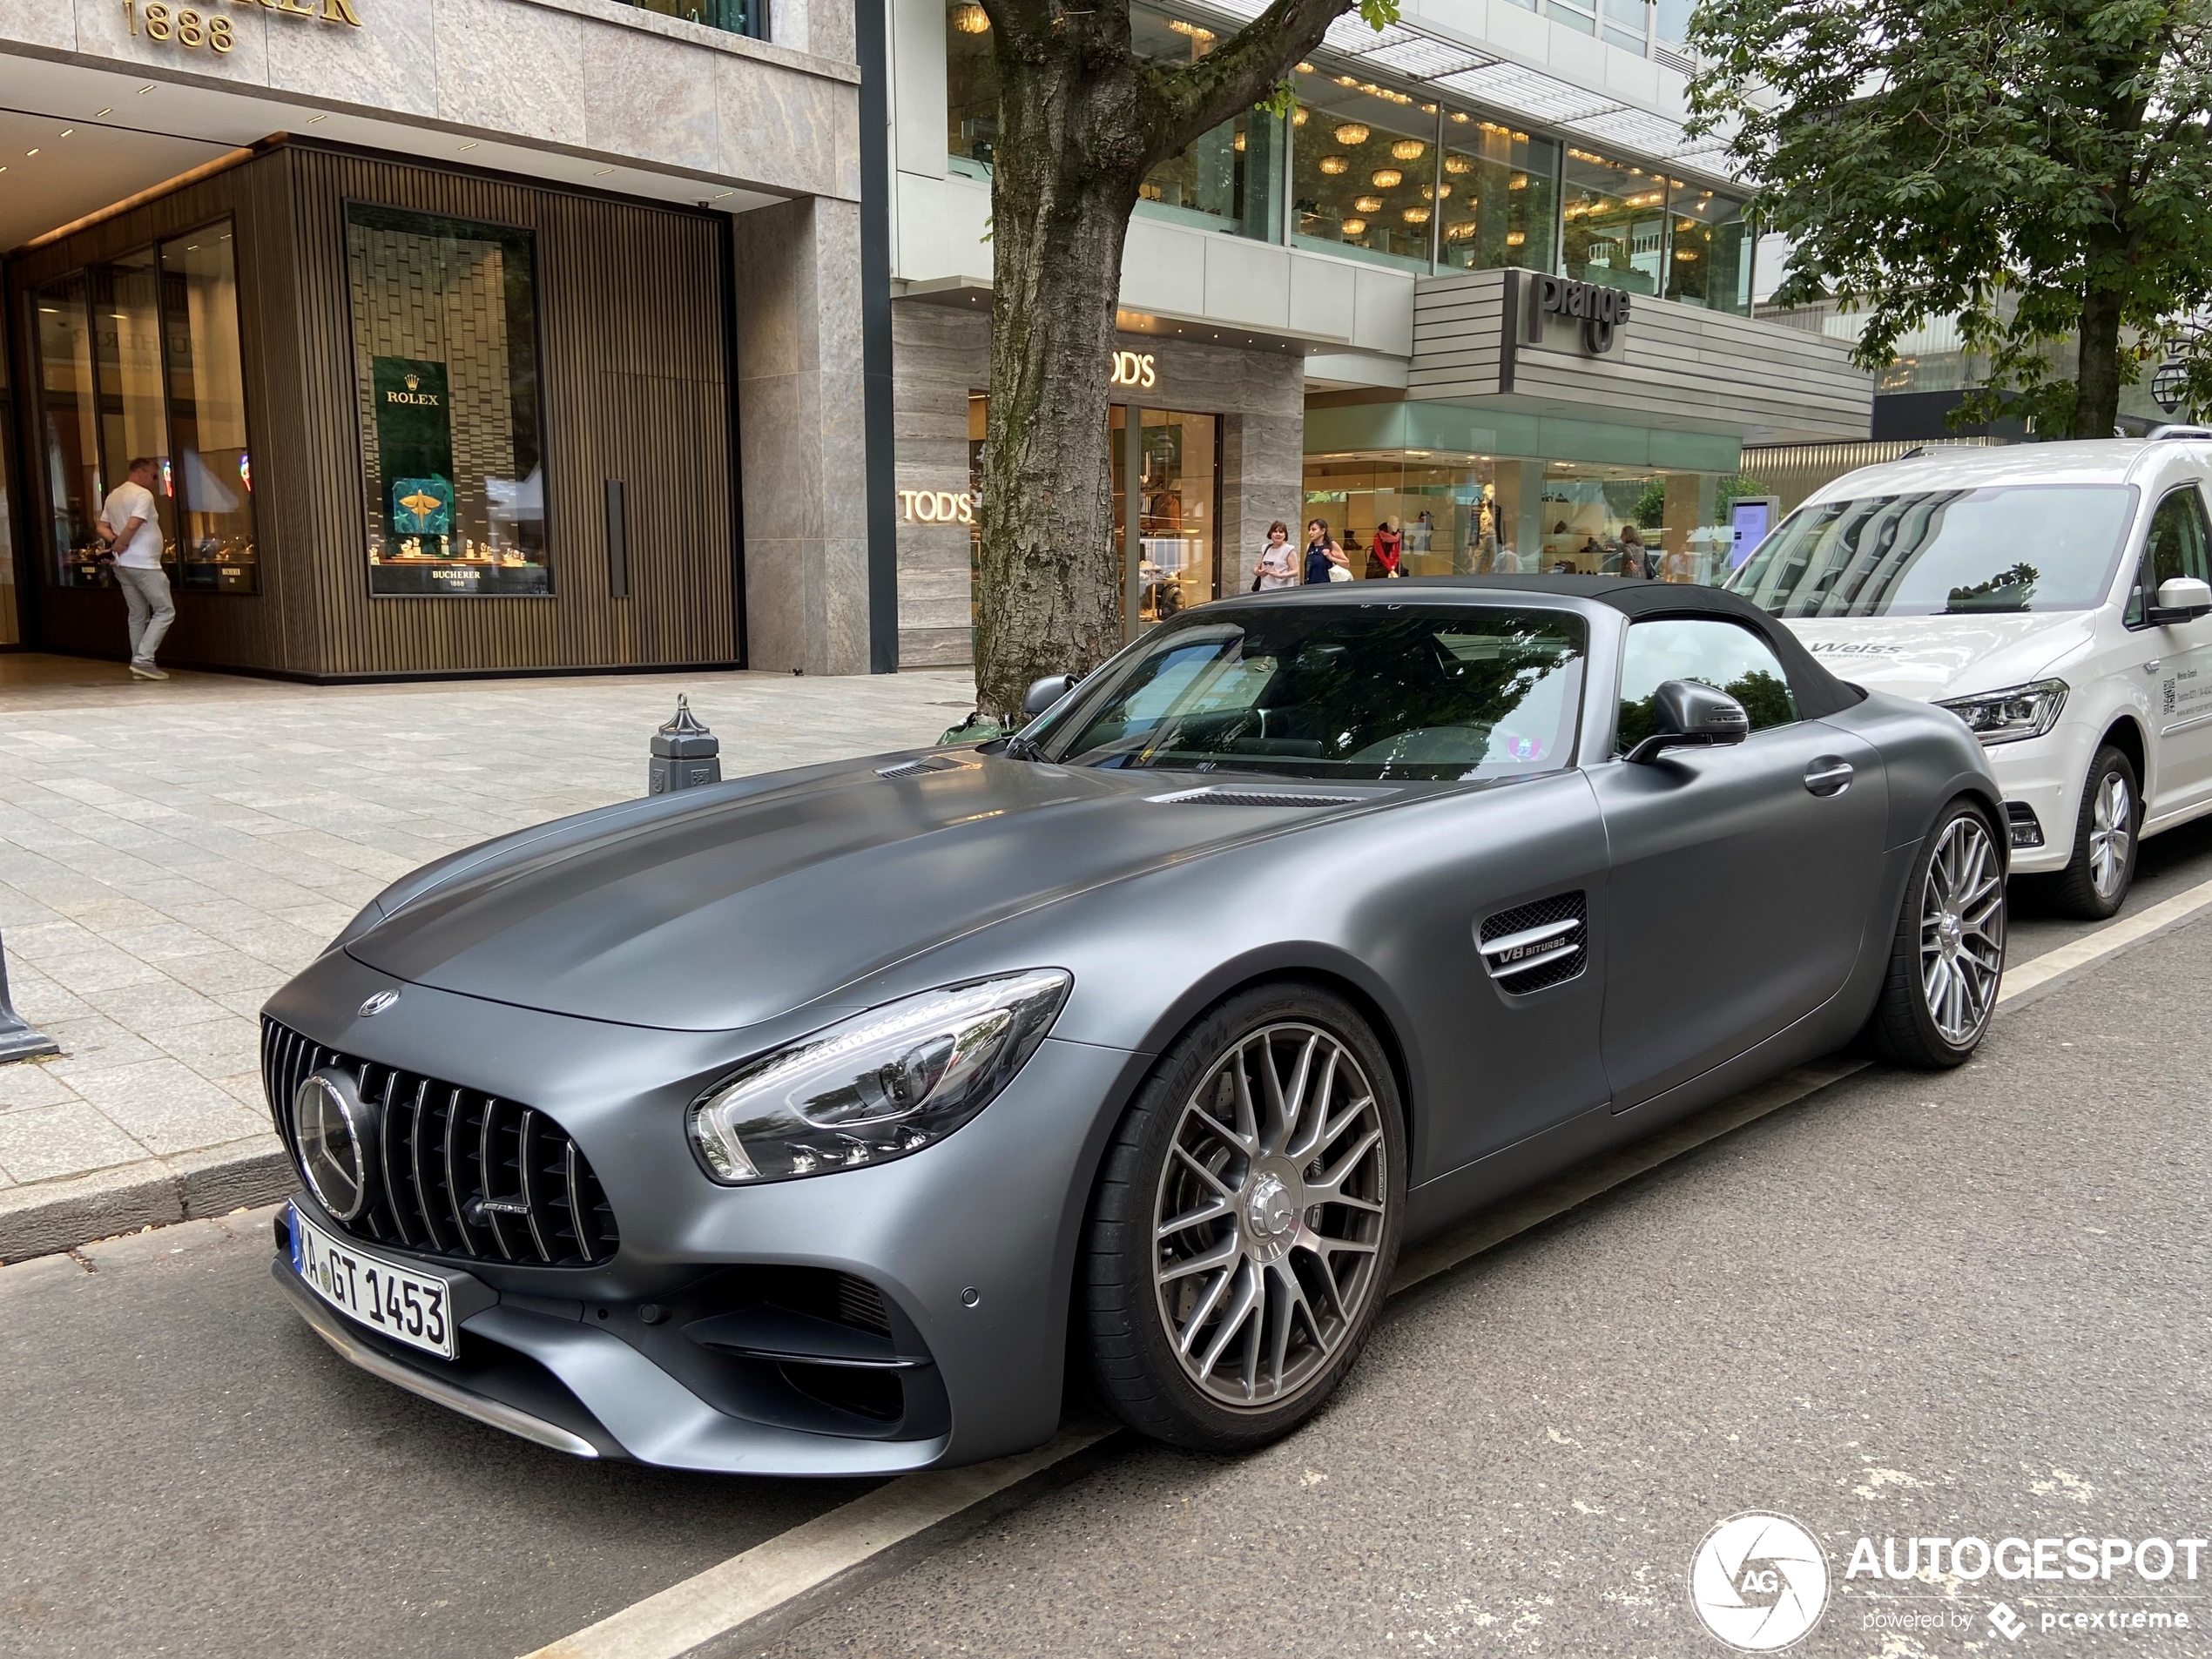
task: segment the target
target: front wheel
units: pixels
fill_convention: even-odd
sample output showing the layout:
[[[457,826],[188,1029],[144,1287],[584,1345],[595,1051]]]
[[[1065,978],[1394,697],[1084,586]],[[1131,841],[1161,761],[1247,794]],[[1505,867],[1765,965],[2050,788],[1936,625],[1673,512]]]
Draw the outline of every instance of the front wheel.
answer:
[[[2073,855],[2054,885],[2056,906],[2066,915],[2089,921],[2107,919],[2119,909],[2131,885],[2139,843],[2141,813],[2139,783],[2134,765],[2119,748],[2105,745],[2096,752],[2089,770],[2078,813]]]
[[[1926,1069],[1955,1067],[1972,1057],[1994,1012],[2002,974],[2007,911],[2004,870],[1991,821],[1978,806],[1959,800],[1940,815],[1915,863],[1897,926],[1889,971],[1870,1027],[1873,1045],[1884,1059]]]
[[[1127,1112],[1102,1167],[1087,1231],[1083,1289],[1094,1379],[1105,1403],[1127,1423],[1158,1439],[1198,1450],[1232,1451],[1264,1445],[1298,1427],[1322,1406],[1363,1347],[1386,1292],[1397,1251],[1405,1192],[1405,1135],[1396,1086],[1373,1032],[1344,1001],[1316,988],[1285,983],[1241,993],[1210,1012],[1170,1049]]]

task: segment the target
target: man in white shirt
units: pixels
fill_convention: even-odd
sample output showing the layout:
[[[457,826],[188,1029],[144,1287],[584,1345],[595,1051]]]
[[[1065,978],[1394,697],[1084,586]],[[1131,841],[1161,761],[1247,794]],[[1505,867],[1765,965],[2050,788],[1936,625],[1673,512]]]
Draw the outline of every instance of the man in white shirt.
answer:
[[[163,542],[153,489],[158,476],[159,462],[156,458],[141,457],[132,460],[125,480],[107,496],[97,529],[111,551],[113,574],[126,599],[133,677],[157,681],[169,677],[154,664],[157,651],[176,613],[161,558]]]

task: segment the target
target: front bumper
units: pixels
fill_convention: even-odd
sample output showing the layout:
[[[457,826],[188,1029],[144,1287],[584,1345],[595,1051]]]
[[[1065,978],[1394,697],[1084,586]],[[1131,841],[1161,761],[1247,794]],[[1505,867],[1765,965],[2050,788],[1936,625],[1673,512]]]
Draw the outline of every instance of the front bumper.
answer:
[[[2058,726],[2042,737],[1986,747],[1985,752],[2010,810],[2016,803],[2032,813],[2040,844],[2023,845],[2018,828],[2014,829],[2010,869],[2014,875],[2063,870],[2071,859],[2080,800],[2095,732],[2082,736],[2062,718]],[[2022,815],[2011,813],[2016,827]]]
[[[889,1474],[1005,1455],[1049,1439],[1061,1414],[1069,1299],[1082,1216],[1100,1148],[1147,1057],[1049,1038],[979,1118],[925,1152],[871,1168],[747,1189],[717,1187],[702,1174],[683,1136],[683,1111],[703,1087],[765,1044],[758,1035],[658,1031],[550,1015],[408,984],[394,1008],[368,1022],[351,1012],[392,980],[334,953],[313,966],[271,1001],[268,1015],[338,1052],[526,1102],[562,1125],[590,1159],[622,1228],[613,1259],[591,1269],[462,1260],[372,1243],[363,1249],[462,1281],[462,1352],[453,1363],[401,1346],[327,1306],[295,1279],[286,1247],[272,1270],[326,1342],[363,1369],[487,1423],[564,1451],[702,1471],[785,1475]],[[880,1298],[881,1335],[786,1308],[792,1283],[860,1285]],[[310,1217],[339,1231],[305,1194],[294,1201]]]

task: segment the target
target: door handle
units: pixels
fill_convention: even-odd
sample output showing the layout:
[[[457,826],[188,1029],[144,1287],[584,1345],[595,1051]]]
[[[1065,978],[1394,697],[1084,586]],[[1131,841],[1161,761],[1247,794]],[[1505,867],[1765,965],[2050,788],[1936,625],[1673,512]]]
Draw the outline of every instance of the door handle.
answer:
[[[1813,795],[1824,797],[1838,795],[1848,788],[1855,774],[1855,769],[1851,764],[1833,756],[1823,756],[1815,759],[1804,775],[1804,787]]]

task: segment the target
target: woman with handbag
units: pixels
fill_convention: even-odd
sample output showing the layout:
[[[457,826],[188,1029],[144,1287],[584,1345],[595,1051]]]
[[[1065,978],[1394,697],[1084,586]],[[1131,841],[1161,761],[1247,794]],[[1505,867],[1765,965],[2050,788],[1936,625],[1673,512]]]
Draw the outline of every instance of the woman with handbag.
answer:
[[[1255,592],[1299,585],[1299,579],[1296,558],[1289,545],[1287,523],[1278,520],[1270,524],[1266,543],[1256,563],[1251,590]]]
[[[1308,539],[1305,550],[1303,579],[1305,585],[1314,585],[1334,581],[1348,581],[1352,579],[1348,559],[1335,541],[1325,521],[1316,517],[1307,525]]]

